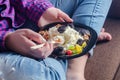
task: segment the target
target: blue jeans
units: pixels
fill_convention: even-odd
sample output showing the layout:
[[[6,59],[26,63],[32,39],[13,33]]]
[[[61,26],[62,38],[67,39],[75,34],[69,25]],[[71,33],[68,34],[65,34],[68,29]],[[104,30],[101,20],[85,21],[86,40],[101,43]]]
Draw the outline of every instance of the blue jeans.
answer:
[[[47,58],[43,60],[42,59],[40,60],[35,60],[30,58],[24,57],[15,53],[11,52],[3,52],[5,53],[0,53],[0,80],[66,80],[66,76],[65,78],[66,73],[67,65],[66,67],[67,63],[66,60],[58,60],[51,58]]]
[[[44,59],[36,60],[19,55],[13,52],[1,52],[0,55],[0,80],[35,80],[66,80],[67,61],[68,60],[57,60],[49,57],[49,58]],[[50,0],[53,4],[55,7],[59,8],[69,15],[74,21],[75,22],[81,23],[91,27],[99,34],[100,31],[103,26],[105,19],[109,9],[110,5],[112,1],[113,0]],[[27,27],[28,24],[26,23],[25,27]],[[32,23],[31,24],[32,26]]]

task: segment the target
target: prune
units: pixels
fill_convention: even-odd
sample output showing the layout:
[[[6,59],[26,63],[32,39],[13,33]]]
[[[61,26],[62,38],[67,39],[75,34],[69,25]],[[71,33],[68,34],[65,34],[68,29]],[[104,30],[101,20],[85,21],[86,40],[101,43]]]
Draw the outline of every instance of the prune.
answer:
[[[85,40],[79,39],[78,38],[77,44],[82,45],[82,44],[84,41]]]
[[[57,56],[60,56],[65,54],[64,51],[63,47],[58,46],[58,47],[55,48],[52,53],[53,54]]]
[[[64,25],[62,25],[58,28],[58,32],[61,33],[62,33],[66,30],[66,26]]]
[[[74,25],[72,24],[68,24],[68,26],[71,26],[69,27],[74,28]]]
[[[86,33],[86,35],[90,35],[90,32],[89,31],[84,29],[80,29],[79,32],[83,37]]]

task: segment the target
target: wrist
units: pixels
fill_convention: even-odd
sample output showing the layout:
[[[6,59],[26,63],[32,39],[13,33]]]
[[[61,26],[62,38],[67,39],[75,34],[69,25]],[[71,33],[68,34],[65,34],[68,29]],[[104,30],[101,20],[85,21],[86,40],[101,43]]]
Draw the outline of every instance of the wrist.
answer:
[[[55,8],[54,6],[52,6],[48,8],[42,14],[41,16],[40,15],[38,20],[38,24],[37,24],[39,27],[42,27],[47,24],[44,24],[46,21],[45,20],[46,17],[50,17],[51,15],[50,12],[55,10],[51,10]],[[51,17],[52,18],[52,17]],[[44,24],[44,25],[43,24]]]
[[[4,37],[4,46],[6,50],[9,50],[8,44],[10,36],[13,32],[7,32],[5,36]]]

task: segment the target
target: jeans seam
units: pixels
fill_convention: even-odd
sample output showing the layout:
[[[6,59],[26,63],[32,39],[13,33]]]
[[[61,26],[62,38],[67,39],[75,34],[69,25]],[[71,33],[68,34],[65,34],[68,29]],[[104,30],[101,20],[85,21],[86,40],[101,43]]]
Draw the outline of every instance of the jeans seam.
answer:
[[[97,6],[99,5],[98,1],[100,0],[96,0],[96,2],[94,8],[92,12],[92,15],[90,19],[89,26],[93,26],[92,25],[94,22],[94,13],[98,12],[97,11]]]

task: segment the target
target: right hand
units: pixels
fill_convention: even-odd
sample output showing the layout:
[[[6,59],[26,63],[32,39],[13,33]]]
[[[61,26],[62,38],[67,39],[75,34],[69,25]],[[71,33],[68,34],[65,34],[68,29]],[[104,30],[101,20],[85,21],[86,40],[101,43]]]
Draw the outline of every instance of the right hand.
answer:
[[[42,39],[40,38],[43,37],[39,34],[31,30],[27,29],[20,29],[18,30],[17,30],[14,32],[6,34],[5,40],[5,44],[7,48],[18,53],[22,54],[22,55],[30,57],[39,59],[40,58],[45,58],[49,56],[52,52],[53,50],[53,44],[47,43],[47,41],[43,47],[38,49],[33,50],[29,47],[35,46],[35,45],[43,43]]]

